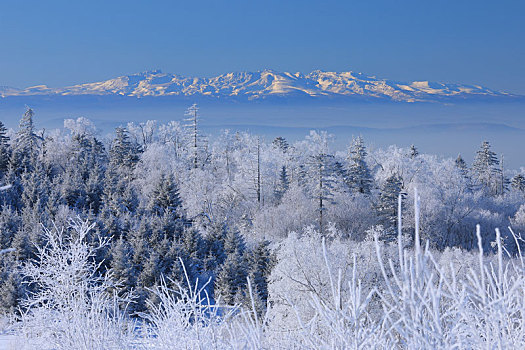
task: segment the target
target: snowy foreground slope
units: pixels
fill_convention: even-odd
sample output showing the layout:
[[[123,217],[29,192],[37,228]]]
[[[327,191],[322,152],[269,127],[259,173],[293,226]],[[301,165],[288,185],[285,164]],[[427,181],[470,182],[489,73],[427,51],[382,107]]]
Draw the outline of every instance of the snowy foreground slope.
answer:
[[[506,255],[498,230],[494,244],[497,254],[484,255],[478,226],[479,254],[456,251],[448,251],[438,254],[420,246],[416,202],[416,230],[413,244],[408,244],[400,234],[396,244],[386,245],[379,242],[376,233],[374,242],[365,242],[345,253],[336,241],[327,243],[312,231],[296,243],[295,257],[307,268],[318,262],[319,280],[298,279],[292,283],[313,283],[324,291],[288,295],[273,300],[274,306],[262,317],[248,307],[221,307],[220,302],[214,303],[201,293],[202,289],[181,287],[175,290],[162,285],[155,290],[159,303],[140,315],[140,320],[133,320],[122,314],[126,300],[109,294],[114,282],[106,278],[101,280],[93,274],[96,267],[88,260],[102,245],[92,248],[83,240],[93,226],[81,221],[74,222],[75,238],[67,239],[62,231],[45,231],[51,245],[40,251],[39,261],[25,266],[32,281],[46,287],[28,300],[29,309],[13,327],[9,336],[0,335],[0,345],[7,349],[321,349],[523,349],[525,345],[525,281],[523,257],[511,258]],[[342,256],[351,259],[345,270],[340,264]],[[278,270],[290,262],[281,260]],[[74,283],[79,276],[83,283]]]
[[[173,96],[186,97],[205,96],[220,99],[258,100],[276,96],[291,98],[303,96],[317,98],[323,97],[412,102],[421,101],[442,101],[470,99],[484,99],[505,98],[511,100],[519,97],[503,92],[495,91],[481,86],[440,83],[425,81],[401,82],[382,79],[350,71],[346,72],[332,72],[314,71],[309,74],[281,72],[267,70],[256,72],[229,73],[209,78],[185,77],[177,75],[153,71],[119,77],[105,81],[77,85],[60,88],[52,88],[42,85],[21,89],[0,86],[0,97],[27,96],[117,95],[138,97],[155,96]]]

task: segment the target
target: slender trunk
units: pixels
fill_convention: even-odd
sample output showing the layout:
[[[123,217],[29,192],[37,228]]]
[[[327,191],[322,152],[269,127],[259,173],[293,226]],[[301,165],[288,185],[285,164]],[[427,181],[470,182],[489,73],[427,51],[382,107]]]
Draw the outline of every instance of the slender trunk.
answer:
[[[259,204],[261,201],[261,181],[260,162],[260,140],[258,137],[257,146],[257,200]]]
[[[320,232],[322,236],[324,234],[323,229],[323,186],[322,169],[322,165],[320,162],[319,167],[319,218]]]
[[[197,166],[197,112],[198,111],[194,110],[194,116],[193,114],[194,122],[194,146],[193,144],[194,150],[194,167],[196,170]]]

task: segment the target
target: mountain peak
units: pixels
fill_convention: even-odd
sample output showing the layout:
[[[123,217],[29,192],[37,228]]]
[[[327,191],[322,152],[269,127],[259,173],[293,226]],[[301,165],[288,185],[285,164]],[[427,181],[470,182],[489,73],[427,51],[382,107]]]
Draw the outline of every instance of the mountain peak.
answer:
[[[144,71],[141,73],[138,74],[140,75],[144,75],[148,76],[153,75],[163,74],[163,72],[159,69],[155,69],[151,70],[148,70]]]
[[[105,81],[82,84],[61,88],[53,89],[43,85],[30,87],[25,89],[0,88],[1,96],[5,98],[12,96],[51,95],[121,95],[139,98],[147,96],[204,96],[212,98],[263,99],[272,96],[291,98],[295,96],[308,96],[314,98],[352,98],[406,102],[424,101],[429,102],[472,99],[510,98],[520,97],[508,93],[495,91],[481,86],[440,83],[426,81],[400,82],[383,79],[351,71],[335,72],[315,70],[307,74],[283,72],[267,69],[256,72],[232,72],[209,78],[185,77],[163,72],[159,69],[154,69],[135,74],[119,77]]]

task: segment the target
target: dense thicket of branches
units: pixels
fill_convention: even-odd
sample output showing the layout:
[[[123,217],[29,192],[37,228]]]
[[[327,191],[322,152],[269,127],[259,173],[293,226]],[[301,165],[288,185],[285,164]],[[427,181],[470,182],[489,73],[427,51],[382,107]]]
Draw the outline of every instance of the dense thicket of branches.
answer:
[[[47,227],[66,225],[69,218],[78,216],[96,224],[86,239],[95,245],[95,238],[108,241],[92,258],[100,274],[110,269],[120,283],[115,287],[121,296],[132,290],[136,298],[129,311],[143,311],[160,299],[151,289],[158,287],[163,276],[169,285],[184,281],[183,262],[190,280],[210,281],[205,288],[212,298],[220,297],[227,304],[250,303],[247,293],[247,276],[252,281],[257,307],[260,313],[266,308],[272,269],[278,261],[272,251],[283,255],[276,247],[287,243],[289,231],[302,232],[307,226],[329,240],[364,242],[374,231],[383,242],[395,241],[398,210],[397,198],[402,194],[405,224],[403,231],[407,244],[413,239],[412,208],[414,189],[419,187],[422,205],[421,238],[430,242],[430,247],[441,251],[448,247],[478,248],[472,230],[475,224],[481,224],[484,247],[488,251],[495,239],[494,228],[512,225],[519,231],[525,229],[525,182],[521,172],[504,169],[488,142],[483,143],[471,168],[460,158],[453,160],[419,153],[415,147],[369,151],[361,138],[350,140],[348,152],[335,152],[330,148],[331,136],[323,132],[312,132],[302,141],[291,144],[281,137],[269,142],[251,134],[223,132],[211,142],[201,135],[196,116],[188,128],[176,122],[161,125],[154,121],[117,128],[113,136],[100,137],[92,123],[87,119],[66,120],[63,129],[45,132],[36,130],[33,123],[34,113],[28,108],[17,131],[9,131],[0,123],[0,182],[11,187],[0,193],[0,249],[15,248],[11,252],[0,255],[0,306],[3,312],[16,310],[19,300],[38,286],[23,283],[19,264],[37,258],[39,249],[48,243],[42,233],[41,224]],[[511,254],[517,253],[517,246],[510,236],[502,239]]]

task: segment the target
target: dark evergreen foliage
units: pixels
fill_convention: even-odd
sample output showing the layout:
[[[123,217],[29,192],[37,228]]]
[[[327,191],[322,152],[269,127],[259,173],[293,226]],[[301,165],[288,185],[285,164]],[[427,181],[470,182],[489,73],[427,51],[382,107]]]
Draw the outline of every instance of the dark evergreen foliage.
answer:
[[[362,137],[359,137],[353,140],[352,145],[349,150],[348,163],[348,169],[346,173],[346,182],[349,186],[351,188],[357,192],[365,194],[370,194],[372,182],[372,177],[366,161],[367,153]]]
[[[272,143],[275,147],[279,148],[283,153],[286,153],[290,147],[286,139],[280,136],[274,139]]]
[[[522,192],[525,192],[525,177],[521,174],[517,174],[517,175],[513,177],[511,182],[511,186],[514,190]]]
[[[419,154],[419,152],[416,147],[416,146],[412,144],[410,147],[409,156],[412,159],[416,158]]]
[[[287,167],[283,165],[279,174],[279,179],[276,187],[274,193],[277,200],[278,201],[280,201],[288,189],[290,184],[290,182],[286,168]]]
[[[398,201],[399,195],[403,195],[402,190],[402,179],[396,174],[392,174],[385,182],[381,188],[378,202],[376,208],[380,222],[383,226],[385,230],[382,239],[388,241],[394,240],[397,235],[395,230],[398,216]]]

